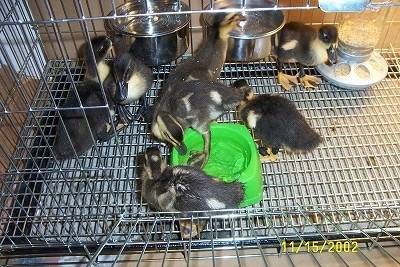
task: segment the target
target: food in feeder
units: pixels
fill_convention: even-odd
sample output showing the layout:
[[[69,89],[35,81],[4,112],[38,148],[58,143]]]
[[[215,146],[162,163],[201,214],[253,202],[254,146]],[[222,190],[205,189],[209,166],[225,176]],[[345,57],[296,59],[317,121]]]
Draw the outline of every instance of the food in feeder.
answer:
[[[359,77],[364,78],[368,78],[370,75],[370,73],[368,69],[365,65],[357,65],[355,71],[356,69],[356,73]]]
[[[369,60],[369,62],[373,69],[378,72],[381,72],[383,68],[381,68],[383,67],[374,60]]]
[[[345,76],[349,75],[349,74],[351,70],[351,69],[350,65],[349,65],[345,63],[342,63],[340,64],[335,67],[335,71],[336,75],[341,76]]]
[[[380,31],[373,21],[361,20],[345,20],[339,27],[339,39],[347,45],[359,48],[365,48],[374,47],[379,40],[379,35]]]

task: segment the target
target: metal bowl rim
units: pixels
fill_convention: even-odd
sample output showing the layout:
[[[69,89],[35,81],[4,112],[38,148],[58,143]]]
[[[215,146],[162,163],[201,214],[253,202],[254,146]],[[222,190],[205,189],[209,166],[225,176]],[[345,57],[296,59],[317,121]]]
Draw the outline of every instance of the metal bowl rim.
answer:
[[[264,38],[270,36],[274,35],[275,34],[281,30],[284,26],[286,22],[286,20],[285,15],[283,19],[281,26],[280,24],[278,27],[271,31],[267,32],[263,34],[255,35],[252,36],[248,35],[230,35],[230,38],[239,39],[251,40]]]
[[[184,28],[189,24],[191,17],[190,13],[178,12],[176,12],[180,15],[182,15],[186,17],[186,19],[183,23],[172,29],[168,31],[164,31],[159,33],[145,34],[137,34],[130,32],[124,31],[118,28],[112,21],[112,20],[116,18],[108,19],[107,19],[106,23],[110,28],[112,30],[120,34],[132,36],[137,37],[157,37],[164,36],[169,34],[174,33]],[[184,11],[190,11],[189,7],[186,3],[182,2],[181,3],[182,7],[188,8]],[[133,4],[133,0],[132,2],[127,2],[117,7],[116,10],[128,4]],[[114,16],[114,14],[112,10],[108,15],[110,17]],[[135,17],[135,15],[129,15],[126,17]]]
[[[283,11],[281,10],[267,10],[263,11],[256,11],[259,12],[279,12],[279,13],[282,17],[282,22],[279,26],[272,30],[261,34],[253,35],[245,35],[247,34],[239,35],[234,35],[230,34],[230,38],[250,40],[259,39],[270,36],[280,31],[284,26],[286,22],[286,17]],[[206,16],[203,16],[203,20],[204,22],[207,26],[211,26],[211,25],[207,19]],[[206,10],[210,10],[210,4],[209,4],[203,9]],[[265,1],[265,3],[269,3],[273,8],[274,4],[270,1]],[[224,11],[223,7],[222,9],[214,9],[212,10]],[[214,3],[216,4],[214,5],[218,7],[218,3]],[[251,4],[247,7],[251,8]],[[240,4],[239,0],[237,4]],[[236,4],[234,3],[228,3],[231,4]]]

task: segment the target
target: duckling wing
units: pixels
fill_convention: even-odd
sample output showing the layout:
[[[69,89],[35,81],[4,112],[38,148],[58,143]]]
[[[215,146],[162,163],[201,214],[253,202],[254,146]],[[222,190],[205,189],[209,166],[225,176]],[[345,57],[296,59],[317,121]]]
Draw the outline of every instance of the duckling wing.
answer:
[[[279,60],[286,62],[299,62],[305,65],[310,65],[309,62],[314,56],[311,50],[311,46],[317,37],[317,31],[313,28],[307,25],[297,22],[288,22],[282,29],[278,34],[278,44],[276,52]]]
[[[191,166],[179,166],[174,169],[177,178],[175,184],[177,193],[175,206],[177,210],[182,211],[205,210],[210,210],[230,208],[237,208],[243,199],[243,185],[235,182],[231,183],[226,183],[219,180],[206,174],[201,170]]]
[[[310,126],[302,114],[298,110],[293,102],[279,95],[259,97],[258,104],[262,107],[256,110],[260,118],[255,129],[255,134],[266,143],[271,145],[273,147],[284,147],[292,151],[296,151],[300,152],[304,151],[308,151],[316,147],[321,141],[321,137]]]
[[[75,155],[79,156],[88,150],[93,146],[93,142],[90,135],[90,130],[84,118],[67,118],[63,120],[63,124],[60,122],[57,126],[56,134],[53,149],[55,156],[58,161],[63,161],[69,159],[75,158]]]
[[[75,157],[75,152],[78,157],[91,148],[97,138],[97,133],[103,130],[105,125],[109,120],[109,109],[105,107],[100,107],[105,105],[105,101],[100,91],[100,84],[94,81],[86,80],[77,86],[80,101],[84,107],[93,107],[100,106],[97,108],[92,108],[83,110],[79,108],[80,105],[78,99],[72,91],[62,107],[66,109],[60,111],[62,121],[58,122],[54,146],[54,150],[56,158],[61,161]],[[78,109],[67,109],[69,108],[76,108]]]
[[[221,83],[217,82],[211,82],[199,80],[195,81],[188,82],[188,91],[194,93],[193,99],[195,99],[194,103],[198,105],[200,109],[206,106],[212,107],[217,110],[226,111],[236,107],[243,99],[245,95],[245,91],[241,88],[229,87]]]

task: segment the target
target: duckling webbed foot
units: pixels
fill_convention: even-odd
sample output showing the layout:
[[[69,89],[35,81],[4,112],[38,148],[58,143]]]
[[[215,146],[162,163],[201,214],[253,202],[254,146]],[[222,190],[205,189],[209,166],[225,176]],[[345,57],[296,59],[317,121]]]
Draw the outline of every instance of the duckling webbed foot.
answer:
[[[151,106],[147,106],[145,107],[140,115],[140,116],[144,122],[149,123],[153,122],[152,121],[155,110],[155,106],[153,105]]]
[[[269,147],[268,148],[264,147],[259,147],[259,151],[260,161],[263,162],[274,161],[279,160],[279,156],[277,155],[278,151],[274,151],[276,150]],[[274,153],[275,152],[277,153]]]
[[[299,78],[300,80],[300,82],[304,88],[315,88],[323,81],[319,78],[314,76],[308,75],[304,75],[304,76]]]
[[[109,141],[114,135],[112,131],[112,127],[111,127],[110,123],[108,123],[104,126],[105,130],[104,128],[100,133],[99,131],[96,135],[98,141],[103,142]]]
[[[203,229],[205,224],[206,224],[205,221],[201,221],[197,223],[192,222],[188,220],[184,220],[186,221],[180,221],[180,230],[182,239],[189,239],[198,236]]]
[[[210,130],[208,130],[203,132],[204,146],[204,151],[191,151],[190,154],[188,161],[188,164],[197,168],[202,169],[207,163],[209,159],[210,153],[211,135]]]
[[[115,135],[111,123],[107,123],[105,127],[105,129],[100,132],[97,133],[97,140],[101,142],[105,142],[110,140]],[[118,132],[122,130],[128,126],[116,121],[114,124],[115,131]]]
[[[134,120],[133,117],[133,116],[128,110],[126,106],[121,104],[118,104],[116,105],[118,117],[118,123],[120,123],[127,126],[129,124]]]
[[[297,76],[292,76],[287,74],[281,73],[283,72],[278,72],[278,77],[277,75],[278,80],[278,84],[279,82],[283,88],[288,91],[289,89],[290,91],[291,87],[298,84],[298,81]]]
[[[143,96],[139,98],[139,107],[135,114],[133,118],[133,120],[142,120],[145,122],[146,122],[150,123],[152,120],[154,112],[154,107],[150,106],[147,105],[146,101],[145,96]]]

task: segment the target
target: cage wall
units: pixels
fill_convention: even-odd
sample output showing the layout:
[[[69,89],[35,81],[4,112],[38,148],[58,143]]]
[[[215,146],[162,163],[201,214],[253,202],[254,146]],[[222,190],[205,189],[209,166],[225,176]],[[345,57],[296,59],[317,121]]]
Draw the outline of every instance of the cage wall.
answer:
[[[387,257],[390,264],[399,265],[400,260],[398,250],[400,230],[400,155],[399,151],[400,115],[400,2],[369,3],[374,9],[381,6],[388,11],[377,49],[390,66],[386,79],[368,88],[359,90],[342,89],[325,81],[315,90],[296,87],[285,93],[276,80],[276,62],[272,56],[255,62],[240,62],[226,63],[218,80],[227,85],[242,77],[246,78],[256,94],[279,93],[293,101],[308,121],[323,137],[323,144],[314,151],[303,155],[291,154],[280,150],[278,162],[262,163],[263,183],[263,196],[261,202],[250,207],[223,212],[211,211],[205,218],[194,212],[188,219],[195,222],[201,219],[207,220],[207,226],[199,236],[186,240],[181,239],[177,225],[181,219],[178,214],[153,212],[140,197],[140,177],[143,150],[151,146],[159,146],[165,159],[169,157],[170,148],[151,137],[148,123],[136,121],[107,142],[97,144],[82,156],[60,163],[55,160],[52,148],[61,105],[69,92],[76,92],[76,86],[83,78],[86,69],[82,59],[82,46],[90,37],[106,34],[104,22],[113,19],[114,11],[124,1],[7,1],[1,3],[0,44],[1,82],[0,99],[0,154],[1,179],[0,188],[0,259],[18,258],[22,255],[82,255],[87,258],[84,262],[90,264],[96,262],[111,263],[124,262],[124,253],[131,253],[133,262],[142,263],[156,261],[165,264],[171,260],[181,260],[188,264],[195,260],[212,259],[213,263],[228,258],[240,263],[249,258],[261,258],[261,264],[268,265],[273,258],[267,257],[280,255],[293,266],[297,262],[289,260],[297,254],[309,255],[316,264],[321,264],[321,260],[310,252],[305,243],[316,240],[319,248],[328,242],[356,242],[360,248],[358,255],[363,263],[379,265],[368,249],[374,248]],[[202,11],[211,1],[185,1],[191,8],[190,46],[186,54],[175,62],[152,68],[153,74],[152,88],[146,95],[147,104],[154,104],[164,81],[176,64],[193,53],[203,38],[204,26],[200,23]],[[317,1],[274,1],[274,8],[284,10],[287,21],[301,21],[316,27],[322,24],[339,24],[340,13],[325,13],[319,9]],[[236,111],[221,116],[218,121],[238,123]],[[340,264],[347,264],[348,260],[344,254],[335,250],[331,257]],[[298,250],[284,249],[283,245],[293,241]],[[221,249],[229,249],[233,255],[219,255]],[[319,75],[313,67],[305,69],[308,74]],[[285,71],[296,73],[295,65],[289,65]],[[138,110],[138,103],[130,105],[131,112]],[[116,55],[114,50],[110,60]]]

